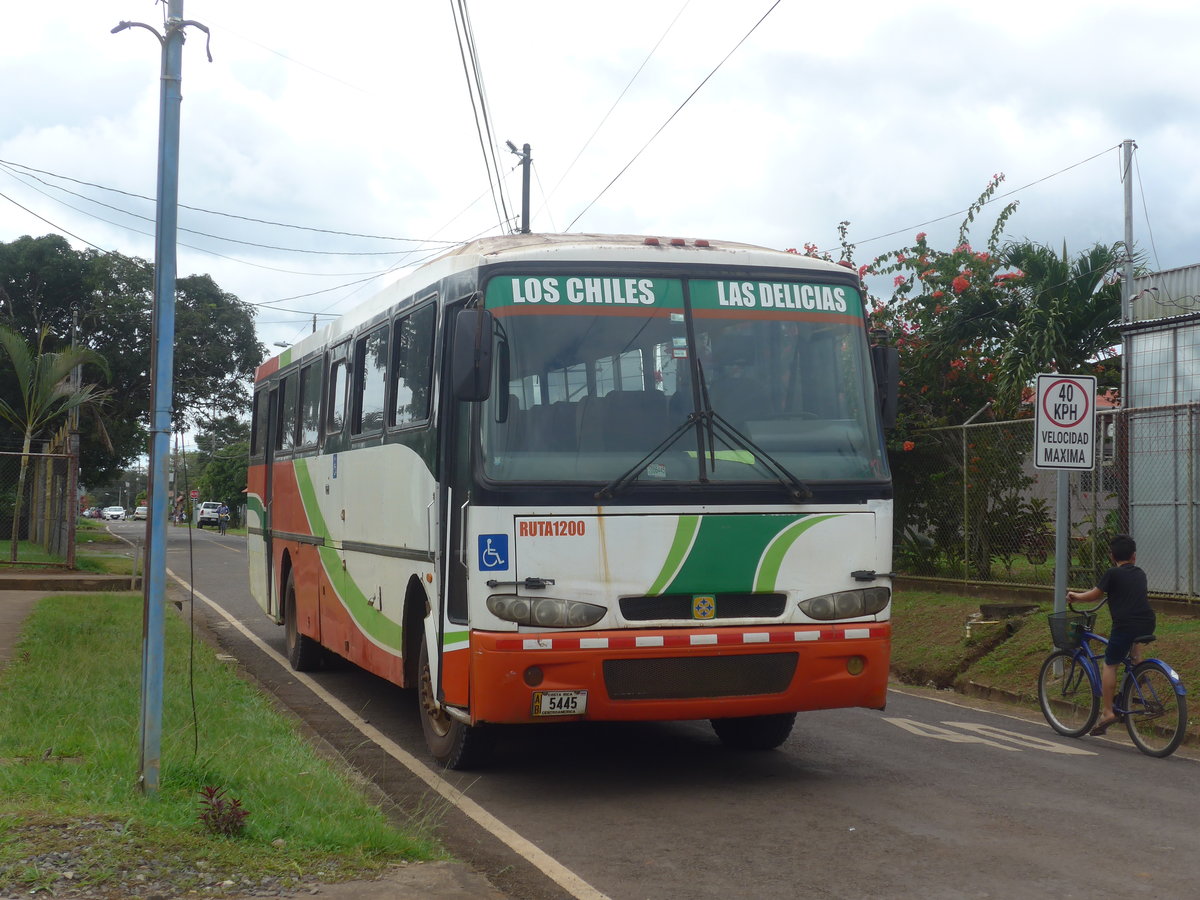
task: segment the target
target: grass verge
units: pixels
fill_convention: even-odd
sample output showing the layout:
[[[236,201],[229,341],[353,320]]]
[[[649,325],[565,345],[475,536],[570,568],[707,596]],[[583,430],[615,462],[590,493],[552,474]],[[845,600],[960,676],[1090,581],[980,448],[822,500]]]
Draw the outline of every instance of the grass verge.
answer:
[[[28,620],[13,658],[0,677],[0,893],[48,889],[62,897],[66,888],[106,891],[115,896],[140,896],[145,885],[172,872],[168,896],[197,891],[213,896],[267,881],[283,886],[370,876],[393,862],[441,857],[427,821],[401,831],[352,784],[347,775],[320,757],[263,695],[243,680],[204,643],[196,640],[191,664],[186,622],[167,615],[160,793],[153,799],[138,792],[142,602],[139,594],[103,594],[47,597]],[[222,788],[249,812],[241,837],[213,836],[199,824],[199,791],[206,786]],[[71,861],[69,873],[53,862],[63,856]]]

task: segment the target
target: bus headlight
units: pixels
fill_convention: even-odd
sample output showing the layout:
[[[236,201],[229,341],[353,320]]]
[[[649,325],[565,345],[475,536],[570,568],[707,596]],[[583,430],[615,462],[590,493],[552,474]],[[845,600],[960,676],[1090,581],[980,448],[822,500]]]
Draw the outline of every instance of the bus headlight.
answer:
[[[487,608],[498,618],[523,625],[550,628],[580,628],[590,626],[601,620],[607,611],[605,607],[583,602],[556,598],[530,598],[512,595],[490,595],[486,602]]]
[[[818,596],[803,600],[798,605],[800,610],[813,619],[825,621],[855,618],[879,613],[887,606],[890,600],[891,590],[886,587],[872,587]]]

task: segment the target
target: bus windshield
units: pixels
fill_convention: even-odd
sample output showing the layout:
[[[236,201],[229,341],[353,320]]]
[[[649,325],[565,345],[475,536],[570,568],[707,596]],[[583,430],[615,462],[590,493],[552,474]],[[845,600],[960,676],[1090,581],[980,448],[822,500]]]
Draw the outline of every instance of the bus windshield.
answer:
[[[500,482],[610,482],[648,458],[630,479],[639,483],[779,481],[779,467],[804,482],[878,480],[886,477],[859,291],[851,287],[800,282],[769,282],[593,276],[493,277],[484,297],[496,320],[495,368],[492,397],[483,405],[482,444],[485,477]]]

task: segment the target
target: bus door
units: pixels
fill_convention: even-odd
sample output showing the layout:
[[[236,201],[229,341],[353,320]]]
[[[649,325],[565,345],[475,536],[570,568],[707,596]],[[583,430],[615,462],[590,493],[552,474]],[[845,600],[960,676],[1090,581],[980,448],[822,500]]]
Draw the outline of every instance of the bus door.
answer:
[[[457,401],[450,386],[449,368],[450,351],[443,352],[442,379],[438,413],[439,459],[439,533],[436,537],[437,557],[442,588],[437,630],[438,660],[431,659],[431,666],[436,666],[436,694],[439,699],[446,700],[443,661],[446,625],[455,630],[465,630],[468,623],[468,571],[474,550],[467,545],[471,500],[472,468],[470,456],[472,445],[472,416],[477,414],[479,403]],[[447,305],[444,313],[443,348],[453,347],[453,330],[456,317],[467,301]],[[465,698],[451,698],[462,704]]]
[[[263,495],[263,514],[262,533],[265,557],[267,612],[270,616],[279,618],[281,614],[279,598],[279,591],[275,587],[274,577],[272,504],[273,500],[273,473],[274,455],[280,444],[279,398],[281,382],[277,382],[268,392],[267,415],[267,438],[264,442],[264,463],[265,471]]]

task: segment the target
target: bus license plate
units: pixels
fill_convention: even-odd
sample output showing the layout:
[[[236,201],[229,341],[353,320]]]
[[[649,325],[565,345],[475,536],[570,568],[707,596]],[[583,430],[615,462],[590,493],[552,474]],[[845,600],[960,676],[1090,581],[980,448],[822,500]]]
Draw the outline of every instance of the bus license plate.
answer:
[[[533,693],[533,706],[532,713],[535,717],[558,716],[570,716],[581,715],[586,712],[587,690],[577,691],[538,691]]]

